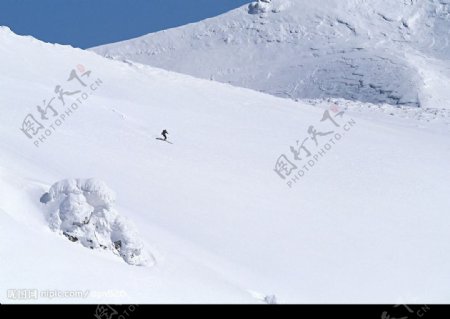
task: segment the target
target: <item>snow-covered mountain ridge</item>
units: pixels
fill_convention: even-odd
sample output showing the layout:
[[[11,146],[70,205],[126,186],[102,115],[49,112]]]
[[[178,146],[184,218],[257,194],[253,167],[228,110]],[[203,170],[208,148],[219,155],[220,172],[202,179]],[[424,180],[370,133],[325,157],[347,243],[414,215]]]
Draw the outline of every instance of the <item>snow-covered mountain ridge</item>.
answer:
[[[134,39],[93,48],[99,54],[121,60],[130,60],[207,79],[212,79],[265,92],[282,97],[299,98],[315,98],[332,97],[365,102],[415,106],[430,108],[448,108],[450,104],[450,94],[446,88],[450,78],[450,4],[448,0],[351,0],[347,1],[335,0],[310,1],[306,0],[273,0],[250,4],[216,17],[192,24],[147,35]]]

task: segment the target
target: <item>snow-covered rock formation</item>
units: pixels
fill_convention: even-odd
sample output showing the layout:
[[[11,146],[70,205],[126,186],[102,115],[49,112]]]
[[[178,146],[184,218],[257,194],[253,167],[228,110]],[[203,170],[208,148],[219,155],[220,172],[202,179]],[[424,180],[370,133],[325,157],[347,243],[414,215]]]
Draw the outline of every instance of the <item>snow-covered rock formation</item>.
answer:
[[[48,192],[41,197],[41,202],[47,205],[49,226],[54,231],[60,232],[70,240],[81,244],[92,249],[104,249],[110,250],[121,256],[130,265],[147,265],[153,260],[146,251],[142,242],[132,224],[118,214],[114,207],[115,195],[103,182],[93,179],[72,179],[58,182],[53,185]]]
[[[271,6],[270,7],[271,0],[259,0],[249,4],[249,13],[252,14],[259,14],[266,13],[270,10]]]

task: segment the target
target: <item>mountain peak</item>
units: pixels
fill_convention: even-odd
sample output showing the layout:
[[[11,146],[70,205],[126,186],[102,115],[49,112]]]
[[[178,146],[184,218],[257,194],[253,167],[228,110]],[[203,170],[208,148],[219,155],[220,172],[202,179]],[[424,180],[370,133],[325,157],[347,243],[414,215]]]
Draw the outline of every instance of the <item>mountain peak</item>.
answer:
[[[7,26],[0,26],[0,33],[3,34],[14,34],[14,32]]]
[[[229,83],[283,97],[296,99],[341,98],[365,102],[415,106],[444,107],[450,104],[450,96],[440,94],[447,91],[441,83],[450,79],[450,71],[441,65],[450,59],[450,35],[450,5],[447,0],[402,1],[398,0],[350,1],[324,0],[319,3],[303,0],[259,0],[225,14],[196,23],[93,49],[101,55],[124,60],[129,60],[199,77]],[[442,86],[439,95],[431,94],[427,85],[430,80]]]

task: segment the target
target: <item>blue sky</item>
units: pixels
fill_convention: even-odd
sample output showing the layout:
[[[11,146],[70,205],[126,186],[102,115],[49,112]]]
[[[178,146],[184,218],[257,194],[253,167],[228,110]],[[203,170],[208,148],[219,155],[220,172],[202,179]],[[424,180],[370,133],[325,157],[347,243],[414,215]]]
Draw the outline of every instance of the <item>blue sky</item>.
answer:
[[[16,34],[31,35],[43,41],[64,44],[69,44],[76,47],[86,48],[94,46],[128,39],[152,32],[182,25],[217,15],[250,2],[250,0],[0,0],[0,25],[9,26]]]

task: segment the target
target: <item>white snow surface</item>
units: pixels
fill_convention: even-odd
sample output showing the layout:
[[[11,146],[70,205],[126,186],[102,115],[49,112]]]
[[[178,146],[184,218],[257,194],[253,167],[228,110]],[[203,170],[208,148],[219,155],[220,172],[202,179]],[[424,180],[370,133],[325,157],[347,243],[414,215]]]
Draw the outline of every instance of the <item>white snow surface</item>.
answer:
[[[399,108],[338,99],[330,100],[293,101],[250,90],[170,72],[139,64],[110,60],[88,51],[44,43],[30,37],[20,37],[4,27],[0,30],[0,294],[0,303],[254,303],[446,303],[450,297],[450,200],[450,147],[448,114],[442,109]],[[135,225],[144,246],[155,260],[147,266],[132,266],[108,251],[84,247],[49,229],[47,207],[38,200],[56,181],[77,179],[94,176],[117,194],[114,209]],[[346,111],[337,121],[353,121],[357,124],[291,188],[273,171],[278,157],[284,153],[293,161],[289,148],[307,135],[308,128],[314,124],[321,131],[337,129],[330,123],[319,123],[326,109]],[[13,289],[30,289],[86,292],[85,298],[40,298],[26,301],[11,299]],[[20,130],[27,113],[44,123],[51,134],[38,147]],[[56,84],[74,95],[65,95],[66,107],[57,98],[52,102],[58,117],[49,108],[43,115],[50,119],[43,121],[36,107],[54,96]],[[72,68],[85,83],[101,80],[93,92],[76,81],[67,81]],[[76,87],[90,95],[73,113],[66,111],[81,95],[73,93]],[[171,144],[155,140],[163,128],[169,130]],[[69,113],[61,125],[49,129],[49,122]],[[63,192],[60,184],[50,191],[56,199]],[[113,201],[109,191],[104,191],[108,205]],[[391,19],[399,20],[392,10]]]
[[[122,60],[130,60],[174,71],[223,82],[293,99],[340,98],[356,101],[396,105],[421,106],[427,108],[450,108],[450,94],[447,88],[450,78],[450,2],[446,0],[277,0],[267,1],[254,2],[214,18],[168,30],[149,34],[138,38],[92,48],[96,52],[107,57]]]

